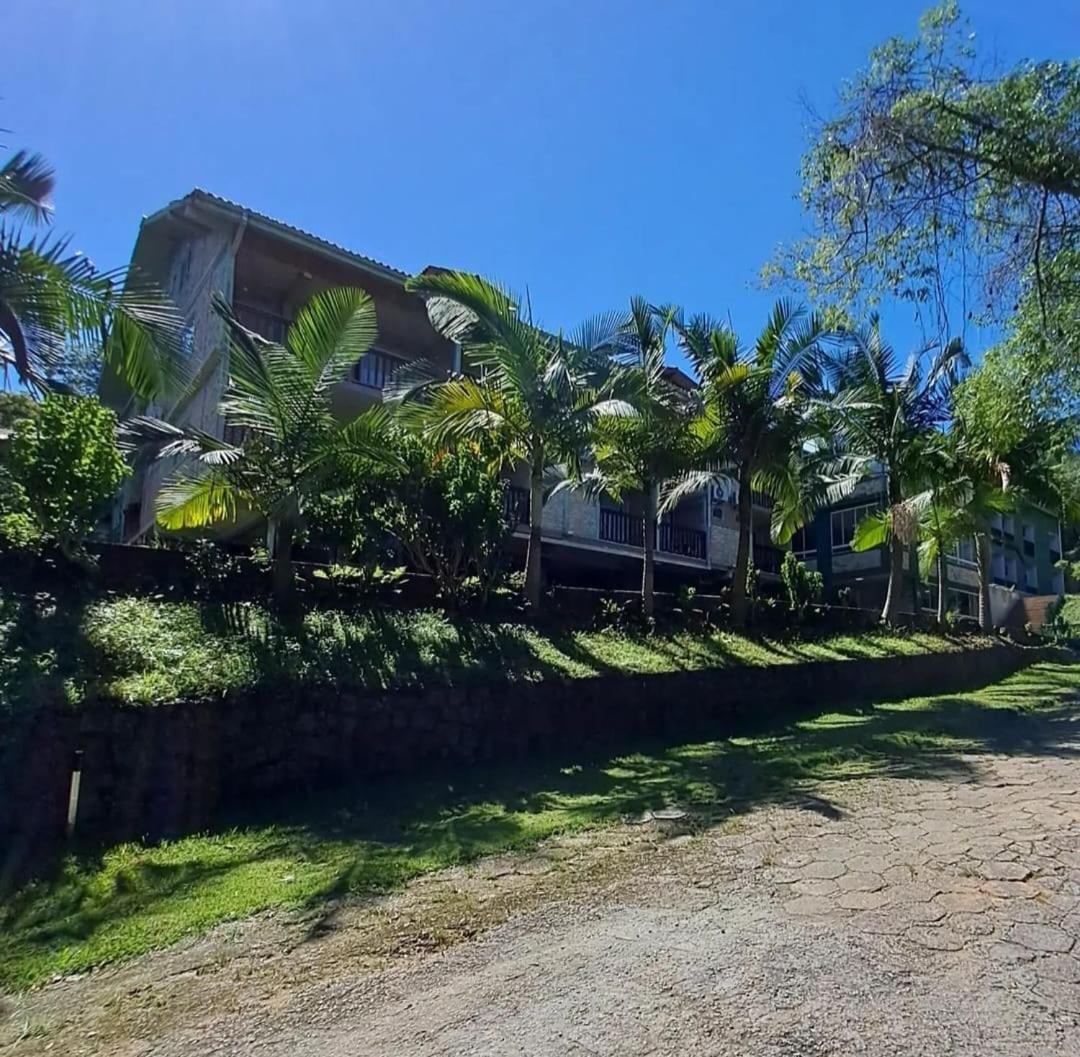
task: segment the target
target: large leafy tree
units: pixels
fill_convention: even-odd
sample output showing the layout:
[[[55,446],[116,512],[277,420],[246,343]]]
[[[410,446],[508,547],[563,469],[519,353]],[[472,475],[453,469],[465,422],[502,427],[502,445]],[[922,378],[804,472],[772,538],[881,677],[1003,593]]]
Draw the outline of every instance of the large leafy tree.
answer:
[[[672,382],[664,358],[675,315],[674,310],[654,308],[641,296],[631,300],[629,313],[619,329],[617,359],[622,369],[615,376],[613,389],[623,400],[612,413],[599,416],[592,431],[591,467],[582,480],[588,492],[595,495],[606,493],[617,499],[627,492],[638,491],[643,498],[642,531],[643,547],[642,604],[645,615],[653,614],[658,511],[662,489],[694,464],[700,453],[693,424],[698,415],[698,400]]]
[[[1073,399],[1080,395],[1080,359],[1062,355],[1080,308],[1080,60],[1029,62],[996,69],[976,52],[976,39],[951,0],[925,13],[915,39],[892,38],[872,52],[868,65],[843,88],[835,113],[817,124],[802,170],[802,200],[812,226],[810,237],[786,251],[771,269],[806,284],[812,296],[862,311],[884,296],[913,301],[939,337],[960,332],[967,318],[1003,323],[1023,308],[1024,345],[1068,377]]]
[[[989,356],[956,390],[951,442],[953,475],[961,484],[961,502],[957,504],[974,533],[980,576],[980,623],[984,630],[990,629],[990,516],[1024,499],[1056,511],[1067,521],[1074,521],[1078,512],[1078,484],[1075,468],[1076,417],[1051,410],[1022,389],[1013,389],[1017,369],[1024,378],[1024,367],[1008,356]]]
[[[529,475],[529,536],[525,583],[526,597],[534,608],[541,602],[541,528],[547,476],[555,469],[577,474],[593,420],[601,413],[618,409],[602,392],[617,328],[615,316],[591,320],[570,337],[549,334],[521,314],[520,301],[502,288],[475,275],[458,272],[427,272],[408,280],[406,288],[425,297],[434,329],[461,346],[466,373],[447,380],[434,380],[417,372],[404,371],[394,392],[406,420],[417,423],[439,442],[485,438],[492,446],[503,466],[526,465]]]
[[[934,464],[927,449],[949,416],[952,389],[967,358],[958,339],[935,351],[912,354],[904,364],[883,340],[876,318],[865,329],[847,334],[840,350],[833,357],[831,367],[836,392],[832,401],[834,442],[851,466],[864,475],[883,475],[888,505],[879,517],[866,519],[856,528],[853,549],[862,550],[886,544],[889,551],[889,578],[882,620],[895,624],[900,612],[904,553],[918,539],[917,518],[909,500],[926,490]]]
[[[153,283],[129,270],[100,271],[85,255],[70,250],[68,241],[45,232],[25,233],[46,226],[51,217],[50,200],[55,181],[53,171],[40,156],[19,151],[0,168],[0,360],[6,373],[10,369],[24,386],[40,390],[57,387],[80,389],[92,383],[96,363],[105,362],[139,397],[152,398],[180,386],[184,378],[184,320]]]
[[[824,332],[820,318],[781,298],[751,349],[744,349],[731,329],[704,316],[679,326],[679,341],[700,377],[705,411],[695,425],[701,466],[685,474],[667,494],[666,506],[719,481],[733,479],[738,487],[739,532],[732,595],[733,619],[738,626],[745,624],[748,614],[747,575],[751,557],[752,490],[761,490],[774,499],[771,534],[778,543],[786,543],[805,518],[809,506],[823,498],[815,483],[814,460],[806,445],[812,431],[812,399],[819,394],[821,343]]]
[[[255,512],[267,520],[275,597],[286,605],[293,597],[294,583],[290,559],[293,542],[310,506],[324,491],[338,484],[351,459],[390,464],[395,460],[386,438],[386,412],[378,407],[343,424],[331,412],[331,393],[353,364],[373,345],[377,334],[375,307],[369,295],[356,288],[333,288],[316,295],[298,314],[281,344],[272,343],[245,329],[232,315],[228,304],[220,299],[215,303],[229,330],[229,382],[219,409],[234,440],[220,439],[190,425],[177,425],[144,416],[124,424],[126,444],[161,458],[184,457],[158,494],[158,525],[168,530],[199,528],[235,520],[244,512]]]

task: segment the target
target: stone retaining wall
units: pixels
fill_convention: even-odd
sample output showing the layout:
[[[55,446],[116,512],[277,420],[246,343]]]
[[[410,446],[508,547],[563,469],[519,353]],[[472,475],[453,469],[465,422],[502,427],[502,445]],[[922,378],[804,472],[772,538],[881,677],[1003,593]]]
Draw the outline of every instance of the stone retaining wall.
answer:
[[[726,736],[742,728],[852,702],[956,691],[990,683],[1045,655],[1043,651],[1003,645],[969,652],[688,672],[639,677],[618,676],[375,694],[282,685],[206,702],[140,707],[101,703],[70,711],[47,709],[23,720],[0,723],[0,845],[17,854],[0,854],[0,866],[34,847],[63,838],[72,764],[78,752],[83,770],[78,829],[112,839],[164,836],[206,827],[220,807],[284,790],[530,757],[555,751],[573,754],[630,746],[649,737],[709,738]]]

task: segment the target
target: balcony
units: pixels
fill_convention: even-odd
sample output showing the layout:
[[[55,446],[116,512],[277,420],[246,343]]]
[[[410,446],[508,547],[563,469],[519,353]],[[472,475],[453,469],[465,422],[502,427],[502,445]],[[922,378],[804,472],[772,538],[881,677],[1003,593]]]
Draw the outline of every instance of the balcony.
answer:
[[[757,490],[751,490],[751,501],[753,507],[766,510],[771,510],[773,503],[772,497],[765,493]]]
[[[660,552],[701,560],[706,559],[706,533],[702,530],[662,522],[658,525],[656,549]],[[644,546],[644,527],[642,518],[616,509],[600,508],[599,539],[637,548]]]
[[[381,391],[391,382],[396,371],[404,365],[403,360],[374,349],[372,349],[359,359],[350,373],[350,380],[361,386]]]
[[[509,485],[504,494],[504,515],[507,523],[513,528],[520,526],[528,526],[530,518],[530,497],[528,489],[519,486]]]
[[[282,315],[239,302],[233,304],[233,311],[236,318],[243,327],[260,335],[268,340],[279,344],[283,342],[292,320]]]
[[[758,572],[773,575],[779,575],[785,552],[775,547],[755,544],[753,548],[753,565]]]

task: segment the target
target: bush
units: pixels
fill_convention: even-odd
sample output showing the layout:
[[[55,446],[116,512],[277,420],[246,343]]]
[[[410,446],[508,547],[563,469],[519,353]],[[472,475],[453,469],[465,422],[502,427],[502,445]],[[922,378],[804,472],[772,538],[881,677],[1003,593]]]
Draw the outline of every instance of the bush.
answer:
[[[497,474],[489,452],[476,442],[463,442],[447,448],[436,447],[413,434],[401,432],[399,452],[405,460],[406,470],[396,479],[376,512],[379,522],[402,546],[414,567],[432,576],[441,594],[453,606],[459,605],[467,594],[484,606],[500,575],[503,546],[510,529],[504,511],[506,482]]]
[[[781,567],[781,576],[787,595],[790,614],[796,623],[803,623],[811,605],[819,601],[823,592],[823,578],[820,572],[807,570],[805,564],[799,560],[793,552],[789,551],[785,555]]]
[[[25,493],[27,512],[44,538],[55,542],[66,556],[83,556],[82,543],[95,527],[98,518],[130,471],[116,444],[116,416],[95,398],[51,394],[38,406],[37,415],[19,420],[11,446],[10,462],[12,477]]]

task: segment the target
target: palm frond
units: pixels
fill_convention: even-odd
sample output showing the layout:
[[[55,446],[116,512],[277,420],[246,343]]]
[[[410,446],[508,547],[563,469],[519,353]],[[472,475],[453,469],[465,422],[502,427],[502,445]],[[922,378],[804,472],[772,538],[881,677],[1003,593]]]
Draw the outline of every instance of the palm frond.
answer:
[[[10,213],[38,223],[48,220],[51,214],[50,198],[55,186],[55,172],[41,155],[19,150],[8,159],[0,169],[0,213]]]
[[[208,527],[217,523],[233,521],[248,499],[247,495],[237,489],[231,480],[220,471],[213,469],[197,475],[183,471],[177,472],[166,481],[157,497],[156,510],[158,525],[170,531]]]

